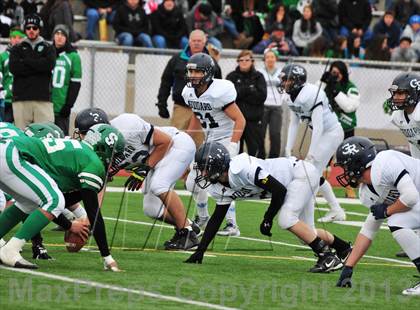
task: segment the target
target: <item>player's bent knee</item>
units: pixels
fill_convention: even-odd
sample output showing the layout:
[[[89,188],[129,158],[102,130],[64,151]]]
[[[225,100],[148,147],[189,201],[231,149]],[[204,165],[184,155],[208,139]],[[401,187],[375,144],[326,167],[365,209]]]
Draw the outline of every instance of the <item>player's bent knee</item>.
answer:
[[[164,206],[162,205],[158,207],[156,206],[144,206],[143,211],[145,216],[155,219],[158,219],[163,217]]]
[[[287,230],[288,229],[295,225],[299,220],[297,215],[290,211],[281,212],[280,210],[280,213],[278,217],[278,223],[281,229]]]

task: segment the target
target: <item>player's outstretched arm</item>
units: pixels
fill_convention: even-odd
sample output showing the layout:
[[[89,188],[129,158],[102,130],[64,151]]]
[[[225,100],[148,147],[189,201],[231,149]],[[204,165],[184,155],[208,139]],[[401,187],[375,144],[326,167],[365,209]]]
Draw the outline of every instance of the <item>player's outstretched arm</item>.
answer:
[[[203,259],[204,253],[207,250],[208,246],[213,239],[219,229],[228,210],[231,204],[223,205],[219,205],[217,204],[213,213],[207,224],[200,243],[196,252],[191,255],[184,263],[196,263],[201,264]]]

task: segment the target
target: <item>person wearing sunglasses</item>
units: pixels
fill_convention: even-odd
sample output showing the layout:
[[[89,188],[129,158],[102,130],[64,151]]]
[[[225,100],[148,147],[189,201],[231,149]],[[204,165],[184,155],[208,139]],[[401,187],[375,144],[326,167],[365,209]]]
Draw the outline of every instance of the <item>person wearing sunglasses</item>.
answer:
[[[43,27],[43,22],[40,16],[36,14],[30,14],[25,17],[23,25],[26,38],[20,43],[16,45],[11,49],[9,62],[10,70],[14,77],[13,84],[13,113],[16,127],[23,129],[31,123],[54,122],[54,118],[53,105],[51,101],[51,92],[52,72],[54,68],[56,59],[55,48],[40,35],[41,28]]]

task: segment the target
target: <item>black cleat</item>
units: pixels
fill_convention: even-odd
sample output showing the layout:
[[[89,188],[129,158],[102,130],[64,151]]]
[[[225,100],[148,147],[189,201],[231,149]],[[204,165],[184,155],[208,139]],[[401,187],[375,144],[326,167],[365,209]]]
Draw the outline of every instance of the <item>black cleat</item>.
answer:
[[[396,253],[396,257],[405,258],[406,258],[409,256],[402,250]]]
[[[322,252],[318,254],[317,253],[318,259],[318,260],[314,267],[312,267],[309,271],[313,273],[326,273],[340,269],[344,266],[340,258],[331,252]]]
[[[337,250],[336,254],[341,261],[342,261],[343,265],[347,259],[350,255],[352,251],[352,248],[351,243],[350,246],[345,250],[340,252],[338,251]]]
[[[179,232],[178,234],[179,230],[176,228],[175,227],[175,232],[171,239],[167,241],[164,242],[165,250],[167,246],[167,245],[172,243],[176,243],[179,238]]]
[[[177,232],[178,236],[175,239],[175,241],[170,242],[165,245],[165,250],[191,250],[195,249],[198,245],[199,241],[194,231],[189,231],[188,229],[184,228]]]
[[[32,247],[33,259],[48,260],[52,260],[54,259],[50,256],[49,255],[47,251],[42,244],[37,244],[39,245],[33,245]]]
[[[192,222],[191,227],[192,229],[195,233],[197,237],[201,236],[201,235],[203,232],[197,224],[198,223]]]

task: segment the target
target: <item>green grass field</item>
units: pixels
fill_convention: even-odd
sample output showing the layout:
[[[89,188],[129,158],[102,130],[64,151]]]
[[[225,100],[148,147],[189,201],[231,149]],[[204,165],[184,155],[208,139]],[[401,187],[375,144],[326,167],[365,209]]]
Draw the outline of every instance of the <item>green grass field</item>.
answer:
[[[316,262],[312,252],[289,233],[274,226],[272,242],[259,233],[258,228],[268,202],[238,202],[237,214],[242,236],[235,238],[217,237],[201,266],[182,263],[191,253],[163,251],[163,242],[172,236],[174,229],[160,223],[154,228],[147,243],[146,239],[153,221],[143,215],[141,194],[128,194],[123,204],[112,252],[124,272],[120,274],[102,271],[102,263],[93,240],[89,249],[76,253],[68,253],[64,247],[63,233],[51,231],[52,224],[43,231],[44,242],[55,261],[37,261],[40,268],[34,272],[25,273],[0,267],[0,309],[107,309],[195,309],[202,308],[225,309],[230,308],[253,309],[371,309],[375,307],[382,309],[418,309],[420,298],[401,296],[401,291],[413,283],[416,270],[407,259],[396,259],[395,254],[399,249],[388,230],[380,230],[368,254],[371,258],[364,258],[355,270],[352,289],[343,289],[334,287],[340,272],[325,274],[312,274],[307,271]],[[121,199],[121,193],[107,192],[102,208],[110,243]],[[327,229],[345,239],[353,241],[360,228],[346,225],[328,224]],[[344,205],[345,210],[356,213],[348,215],[348,221],[363,221],[368,209],[355,205]],[[23,256],[27,258],[31,256],[30,244],[24,247]],[[110,186],[119,186],[124,182],[118,178]],[[316,219],[326,212],[316,210]],[[188,205],[189,197],[183,197],[184,204]],[[192,218],[194,207],[189,211]]]

